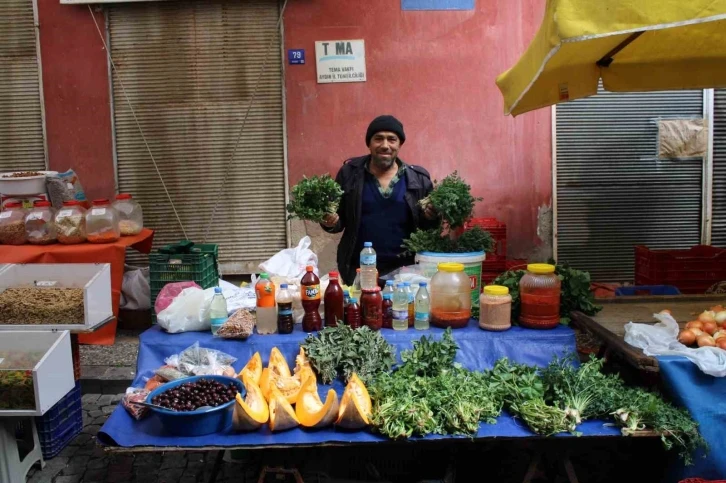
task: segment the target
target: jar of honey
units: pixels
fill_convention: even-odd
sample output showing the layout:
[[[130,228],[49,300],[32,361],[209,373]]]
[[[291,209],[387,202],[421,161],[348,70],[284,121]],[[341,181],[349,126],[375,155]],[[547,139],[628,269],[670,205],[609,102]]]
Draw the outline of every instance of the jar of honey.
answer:
[[[561,281],[555,273],[555,266],[548,264],[528,264],[527,272],[522,278],[519,285],[521,306],[519,322],[523,327],[535,329],[553,329],[559,324],[560,316]]]

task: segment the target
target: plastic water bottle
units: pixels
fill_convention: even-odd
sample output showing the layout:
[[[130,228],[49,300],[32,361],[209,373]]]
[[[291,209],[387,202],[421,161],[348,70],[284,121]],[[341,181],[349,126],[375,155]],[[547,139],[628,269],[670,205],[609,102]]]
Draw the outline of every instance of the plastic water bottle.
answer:
[[[360,300],[362,294],[361,277],[361,271],[359,267],[356,271],[356,275],[353,283],[349,290],[350,298],[355,298],[358,300]]]
[[[410,282],[404,282],[403,285],[408,297],[408,321],[409,327],[414,327],[414,313],[415,297],[416,293],[412,288]]]
[[[393,296],[393,300],[392,313],[393,313],[392,326],[393,330],[407,330],[409,326],[408,323],[408,295],[403,284],[399,283],[396,287],[396,290]]]
[[[415,298],[415,312],[414,327],[418,330],[427,330],[430,326],[429,319],[430,321],[430,301],[426,282],[421,282]]]
[[[395,291],[394,288],[394,281],[392,280],[387,280],[385,286],[382,291],[382,296],[385,296],[385,294],[391,294],[391,297]]]
[[[216,335],[219,329],[226,321],[228,317],[228,313],[226,300],[223,295],[221,287],[215,287],[215,293],[211,302],[210,310],[211,328],[212,335]]]
[[[377,279],[376,257],[376,253],[372,246],[372,242],[365,242],[364,247],[360,254],[361,284],[361,289],[372,289],[378,286]]]

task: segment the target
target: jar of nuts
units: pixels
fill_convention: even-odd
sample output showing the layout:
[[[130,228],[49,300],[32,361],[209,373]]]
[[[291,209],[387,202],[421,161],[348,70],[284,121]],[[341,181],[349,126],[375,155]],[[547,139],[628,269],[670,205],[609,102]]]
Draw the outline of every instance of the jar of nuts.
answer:
[[[21,245],[25,244],[27,240],[24,221],[26,212],[21,203],[8,203],[5,208],[0,214],[0,244],[9,245]]]
[[[56,243],[56,230],[53,222],[54,212],[49,201],[37,201],[25,217],[25,230],[28,243],[41,245],[48,244]]]
[[[118,216],[115,210],[108,199],[98,199],[93,201],[92,207],[86,212],[86,231],[87,241],[91,243],[112,243],[119,240],[120,236]]]
[[[120,194],[116,196],[113,206],[117,212],[119,219],[119,225],[121,236],[130,236],[139,234],[143,227],[143,216],[142,209],[139,203],[134,200],[130,194]]]
[[[56,213],[54,221],[56,229],[58,242],[64,244],[78,244],[86,241],[86,211],[79,201],[63,201],[63,208]]]

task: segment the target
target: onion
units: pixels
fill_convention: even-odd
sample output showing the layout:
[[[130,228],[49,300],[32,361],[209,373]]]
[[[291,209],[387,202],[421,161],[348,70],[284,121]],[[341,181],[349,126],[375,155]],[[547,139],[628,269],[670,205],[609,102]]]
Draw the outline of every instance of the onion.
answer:
[[[694,329],[692,328],[698,329],[702,329],[703,327],[703,322],[702,322],[698,320],[696,321],[691,321],[686,324],[686,328],[689,329]]]
[[[721,338],[726,337],[726,330],[718,330],[711,336],[715,339],[713,340],[717,340]]]
[[[678,337],[678,341],[683,344],[687,346],[693,345],[696,340],[696,334],[694,334],[692,330],[686,329],[681,331]]]
[[[698,320],[699,320],[703,322],[715,322],[715,318],[712,312],[709,311],[705,311],[699,315]]]
[[[726,322],[726,311],[720,311],[716,314],[715,318],[716,322],[720,324],[724,324],[722,323]]]
[[[722,349],[726,350],[726,338],[720,338],[720,339],[716,341],[716,345],[721,349]]]
[[[697,343],[699,347],[712,347],[716,346],[716,343],[713,338],[709,335],[702,335],[697,338]]]
[[[696,337],[698,337],[702,335],[708,335],[700,329],[696,328],[691,328],[690,331],[696,335]]]
[[[710,335],[712,335],[717,331],[718,327],[715,321],[711,322],[704,322],[702,330]]]

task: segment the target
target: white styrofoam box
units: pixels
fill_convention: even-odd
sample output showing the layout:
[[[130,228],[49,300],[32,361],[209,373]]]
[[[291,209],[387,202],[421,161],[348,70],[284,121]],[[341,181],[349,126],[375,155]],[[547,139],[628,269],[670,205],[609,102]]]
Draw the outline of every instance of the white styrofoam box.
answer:
[[[11,351],[31,353],[40,352],[44,354],[32,369],[36,407],[32,409],[13,410],[7,409],[0,409],[0,417],[13,416],[42,416],[75,387],[70,335],[70,331],[4,331],[0,337],[0,351]],[[5,369],[0,367],[0,372],[7,370],[12,370],[12,368]]]
[[[111,267],[110,263],[100,264],[8,264],[0,268],[0,293],[8,288],[43,286],[52,286],[58,288],[82,288],[84,292],[84,311],[85,315],[83,324],[68,324],[60,320],[53,324],[43,324],[9,325],[0,320],[0,330],[67,330],[87,332],[104,323],[113,317],[111,285]]]

